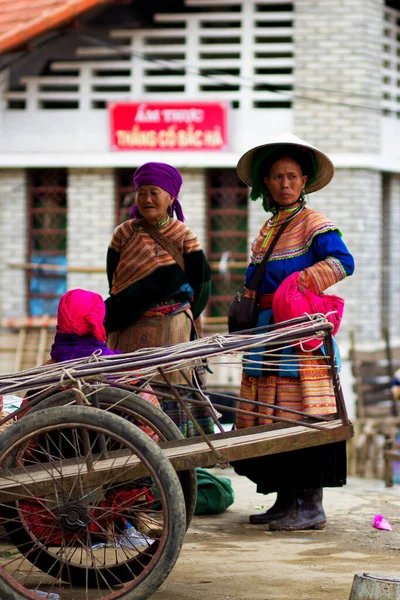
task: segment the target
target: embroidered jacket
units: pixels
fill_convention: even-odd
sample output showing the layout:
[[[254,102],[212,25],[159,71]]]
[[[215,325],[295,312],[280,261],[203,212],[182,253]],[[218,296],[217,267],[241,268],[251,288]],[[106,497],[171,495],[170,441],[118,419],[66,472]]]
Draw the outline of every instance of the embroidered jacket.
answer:
[[[268,262],[259,286],[259,292],[265,294],[273,294],[285,278],[296,271],[301,271],[301,281],[305,287],[318,294],[339,281],[352,274],[354,270],[354,260],[342,239],[341,233],[333,223],[321,214],[311,209],[303,209],[287,226],[280,238]],[[287,211],[281,211],[277,220],[272,226],[265,222],[251,247],[252,252],[251,261],[246,271],[246,284],[249,284],[256,271],[258,266],[281,224],[291,213]]]
[[[196,236],[183,222],[173,219],[169,219],[158,227],[159,231],[183,253],[185,272],[180,268],[171,255],[140,226],[140,219],[131,219],[118,226],[114,231],[107,256],[107,275],[110,288],[110,297],[106,302],[107,307],[106,326],[108,333],[128,327],[148,309],[165,304],[190,302],[194,319],[199,316],[205,307],[210,293],[210,268]]]

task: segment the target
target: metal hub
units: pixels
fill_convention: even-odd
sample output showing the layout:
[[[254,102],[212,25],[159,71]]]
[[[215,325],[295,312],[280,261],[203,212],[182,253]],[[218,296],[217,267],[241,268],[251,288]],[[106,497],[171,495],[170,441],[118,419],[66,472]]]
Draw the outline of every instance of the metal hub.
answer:
[[[85,507],[83,507],[81,503],[77,502],[68,502],[59,508],[58,512],[60,519],[62,528],[66,531],[76,531],[81,529],[86,528],[90,521],[90,519]]]

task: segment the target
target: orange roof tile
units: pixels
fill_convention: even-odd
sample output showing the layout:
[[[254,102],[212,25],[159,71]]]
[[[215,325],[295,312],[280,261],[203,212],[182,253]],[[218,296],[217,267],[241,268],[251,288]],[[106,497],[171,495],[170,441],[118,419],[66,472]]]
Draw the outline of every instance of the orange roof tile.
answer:
[[[97,6],[110,3],[115,0],[0,0],[0,54],[14,50],[46,32],[63,26],[80,15]]]

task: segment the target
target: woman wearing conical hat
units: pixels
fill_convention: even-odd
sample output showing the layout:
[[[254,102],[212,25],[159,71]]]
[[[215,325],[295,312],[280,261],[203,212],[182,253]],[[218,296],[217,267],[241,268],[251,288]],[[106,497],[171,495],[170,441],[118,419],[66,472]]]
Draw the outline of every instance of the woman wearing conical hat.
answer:
[[[284,134],[270,142],[249,150],[240,159],[237,168],[238,176],[252,188],[250,195],[251,200],[261,200],[265,211],[272,214],[262,226],[251,248],[251,260],[244,277],[248,286],[281,225],[286,221],[286,226],[270,256],[258,287],[260,303],[259,326],[273,323],[273,298],[283,298],[282,289],[295,279],[295,285],[300,292],[308,291],[318,296],[328,288],[354,272],[354,260],[347,248],[337,227],[322,214],[306,206],[306,195],[321,189],[329,183],[334,173],[333,163],[323,152],[291,134]],[[321,529],[327,524],[322,502],[323,487],[338,487],[346,483],[346,450],[345,441],[330,444],[234,462],[236,472],[248,477],[257,484],[257,492],[265,494],[277,492],[275,504],[266,512],[250,516],[250,524],[269,524],[270,530],[286,530]],[[262,370],[256,362],[245,362],[240,397],[276,405],[276,414],[288,418],[302,418],[283,410],[290,407],[312,415],[325,415],[336,413],[336,403],[328,368],[320,349],[305,353],[298,348],[289,350],[292,358],[286,358],[286,367],[266,365]],[[269,423],[272,409],[255,405],[251,415],[238,415],[237,426],[242,428]],[[285,308],[288,320],[291,316],[290,306]],[[249,410],[249,404],[243,403],[242,408]],[[305,364],[304,355],[309,358]]]

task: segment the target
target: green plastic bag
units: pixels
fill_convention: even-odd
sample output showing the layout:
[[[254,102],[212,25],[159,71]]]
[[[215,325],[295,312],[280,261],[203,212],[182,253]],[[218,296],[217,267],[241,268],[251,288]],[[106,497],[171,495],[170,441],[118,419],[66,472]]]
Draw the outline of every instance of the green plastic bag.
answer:
[[[234,493],[230,479],[223,477],[216,476],[206,469],[200,468],[196,468],[197,482],[197,498],[194,515],[217,514],[224,512],[234,501]]]

